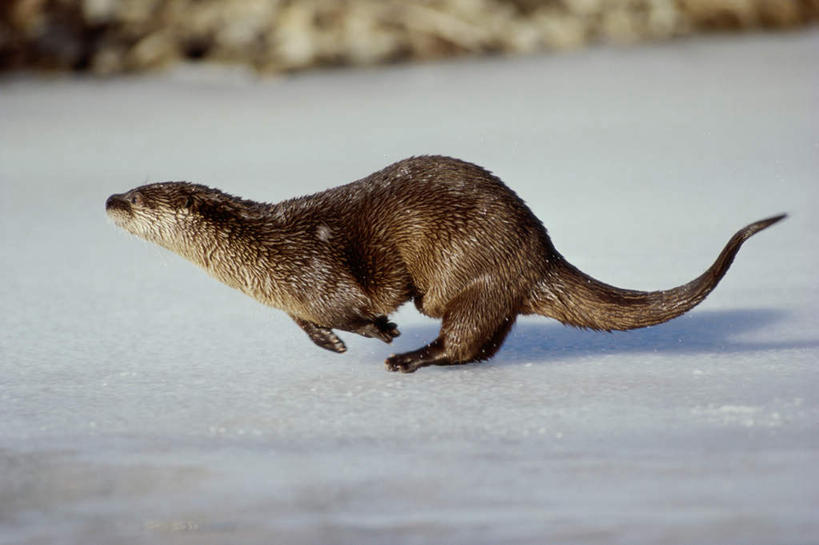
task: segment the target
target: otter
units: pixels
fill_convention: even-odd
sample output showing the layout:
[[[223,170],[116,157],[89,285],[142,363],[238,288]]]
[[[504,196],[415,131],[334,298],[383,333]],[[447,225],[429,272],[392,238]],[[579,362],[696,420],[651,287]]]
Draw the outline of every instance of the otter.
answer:
[[[725,274],[742,244],[752,235],[785,218],[784,214],[752,223],[735,233],[709,269],[692,281],[673,289],[647,292],[617,288],[590,277],[568,263],[554,247],[544,226],[519,196],[489,171],[470,163],[444,156],[421,156],[402,160],[353,183],[271,205],[243,199],[203,185],[181,182],[152,183],[107,198],[106,209],[113,222],[133,234],[156,243],[194,262],[219,280],[265,304],[285,311],[316,345],[339,354],[347,349],[333,329],[348,331],[389,343],[401,333],[388,316],[410,299],[422,314],[443,320],[438,338],[420,349],[387,357],[385,364],[389,371],[413,372],[424,366],[461,364],[489,359],[498,351],[518,315],[540,314],[575,327],[612,331],[640,328],[665,322],[690,310],[709,294]]]

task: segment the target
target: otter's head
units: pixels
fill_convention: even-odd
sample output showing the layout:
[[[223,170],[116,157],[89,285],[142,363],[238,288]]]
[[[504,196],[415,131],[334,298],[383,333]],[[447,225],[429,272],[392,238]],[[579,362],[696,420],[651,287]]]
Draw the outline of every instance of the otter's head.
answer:
[[[224,212],[230,205],[232,198],[218,190],[201,185],[184,182],[166,182],[141,186],[124,193],[111,195],[106,202],[106,210],[109,217],[119,226],[133,234],[184,255],[188,255],[192,249],[191,245],[207,244],[208,240],[219,227],[219,221],[225,222]]]

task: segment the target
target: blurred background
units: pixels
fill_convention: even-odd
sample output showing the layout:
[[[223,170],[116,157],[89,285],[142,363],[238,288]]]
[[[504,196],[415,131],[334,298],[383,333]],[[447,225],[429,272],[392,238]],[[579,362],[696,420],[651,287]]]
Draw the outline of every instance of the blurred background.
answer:
[[[577,48],[594,43],[627,43],[662,40],[704,32],[789,29],[814,23],[819,15],[819,0],[273,0],[3,0],[0,15],[0,69],[8,70],[31,67],[107,74],[150,70],[187,60],[243,64],[264,73],[287,72],[320,66],[369,65],[473,54],[513,54]]]

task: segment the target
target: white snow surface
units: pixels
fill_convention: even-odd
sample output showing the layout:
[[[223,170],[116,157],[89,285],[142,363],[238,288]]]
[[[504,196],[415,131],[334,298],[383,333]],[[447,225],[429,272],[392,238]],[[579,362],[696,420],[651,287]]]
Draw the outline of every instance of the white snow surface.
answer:
[[[112,79],[18,76],[0,79],[0,303],[0,543],[485,544],[585,543],[600,544],[806,544],[819,542],[819,288],[819,179],[819,32],[722,38],[514,59],[493,58],[366,70],[326,71],[262,81],[242,71],[189,66],[166,74]],[[349,349],[343,356],[320,350],[280,311],[268,308],[220,284],[183,259],[117,229],[104,215],[105,197],[149,181],[191,180],[257,200],[276,201],[352,181],[403,157],[427,153],[451,155],[486,166],[518,192],[545,223],[557,248],[580,269],[608,283],[635,289],[660,289],[686,282],[707,268],[732,233],[749,222],[786,211],[791,217],[747,242],[724,280],[702,305],[675,321],[643,330],[610,334],[571,329],[545,318],[521,319],[499,355],[489,362],[401,374],[387,373],[382,362],[389,353],[417,348],[435,337],[438,325],[406,305],[394,317],[404,333],[392,346],[342,333]]]

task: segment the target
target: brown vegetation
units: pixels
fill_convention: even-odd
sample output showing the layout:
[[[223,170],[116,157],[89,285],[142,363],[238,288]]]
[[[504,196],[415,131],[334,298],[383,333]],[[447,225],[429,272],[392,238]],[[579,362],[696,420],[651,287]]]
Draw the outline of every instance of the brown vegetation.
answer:
[[[718,29],[785,28],[810,24],[819,18],[819,0],[285,0],[8,0],[0,5],[0,69],[32,67],[91,71],[102,74],[143,70],[164,66],[188,58],[248,64],[263,72],[289,71],[324,65],[365,65],[411,59],[428,59],[468,53],[517,53],[574,48],[591,43],[626,43],[667,38]]]

